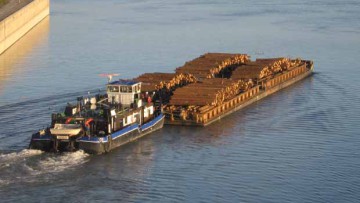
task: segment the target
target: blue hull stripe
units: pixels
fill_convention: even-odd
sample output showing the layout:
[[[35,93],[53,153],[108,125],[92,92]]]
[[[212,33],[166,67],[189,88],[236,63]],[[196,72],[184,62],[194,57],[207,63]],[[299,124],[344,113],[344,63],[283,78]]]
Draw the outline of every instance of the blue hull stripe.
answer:
[[[141,131],[147,130],[148,128],[152,127],[157,124],[157,123],[163,119],[164,115],[162,114],[160,114],[160,115],[156,117],[156,118],[149,122],[145,124],[140,127]]]
[[[81,137],[78,141],[80,142],[84,142],[97,143],[104,143],[108,142],[108,138],[107,136],[105,137],[91,137],[83,136],[85,137]]]
[[[111,135],[112,139],[115,139],[124,135],[132,131],[136,130],[140,129],[139,128],[138,124],[134,124],[132,125],[127,127],[121,130],[116,132]]]

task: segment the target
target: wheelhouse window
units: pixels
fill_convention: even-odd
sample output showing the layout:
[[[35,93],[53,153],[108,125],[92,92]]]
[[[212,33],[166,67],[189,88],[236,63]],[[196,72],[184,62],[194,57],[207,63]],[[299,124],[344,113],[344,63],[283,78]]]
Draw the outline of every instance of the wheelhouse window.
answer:
[[[134,92],[136,93],[138,90],[138,86],[136,86],[138,85],[134,86]]]
[[[125,93],[131,93],[132,91],[132,87],[130,86],[121,86],[120,88],[120,92]]]
[[[128,92],[127,89],[129,88],[126,86],[121,86],[120,91],[124,93]]]
[[[108,91],[111,92],[119,92],[119,86],[108,86]]]

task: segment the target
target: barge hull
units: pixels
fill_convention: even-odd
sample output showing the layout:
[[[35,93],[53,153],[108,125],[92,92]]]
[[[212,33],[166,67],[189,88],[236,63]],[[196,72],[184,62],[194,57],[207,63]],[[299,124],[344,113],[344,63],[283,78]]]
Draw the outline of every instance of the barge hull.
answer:
[[[260,90],[259,93],[250,99],[242,103],[235,106],[235,107],[223,112],[203,123],[193,122],[195,121],[177,120],[173,120],[173,121],[166,119],[165,121],[165,125],[173,125],[194,126],[206,126],[211,124],[216,121],[217,121],[226,116],[247,106],[268,96],[295,83],[313,74],[313,66],[312,64],[308,71],[304,73],[287,80],[282,83],[281,83],[270,88],[266,88],[265,90]]]

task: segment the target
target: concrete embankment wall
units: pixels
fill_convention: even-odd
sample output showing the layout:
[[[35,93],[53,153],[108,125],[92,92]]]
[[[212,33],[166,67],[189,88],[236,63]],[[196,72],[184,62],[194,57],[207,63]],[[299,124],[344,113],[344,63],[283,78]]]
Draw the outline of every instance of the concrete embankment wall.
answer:
[[[49,15],[49,10],[50,0],[35,0],[13,14],[9,16],[0,22],[0,54],[4,52],[8,48],[18,40],[30,30],[37,24],[47,16]]]

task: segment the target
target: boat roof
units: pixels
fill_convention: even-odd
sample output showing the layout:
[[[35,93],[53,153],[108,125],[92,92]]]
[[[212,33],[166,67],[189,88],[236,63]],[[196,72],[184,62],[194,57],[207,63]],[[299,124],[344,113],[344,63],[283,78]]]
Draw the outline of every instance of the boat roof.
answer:
[[[117,81],[111,82],[107,85],[127,85],[131,86],[129,85],[134,85],[139,83],[141,83],[133,80],[119,80]]]

